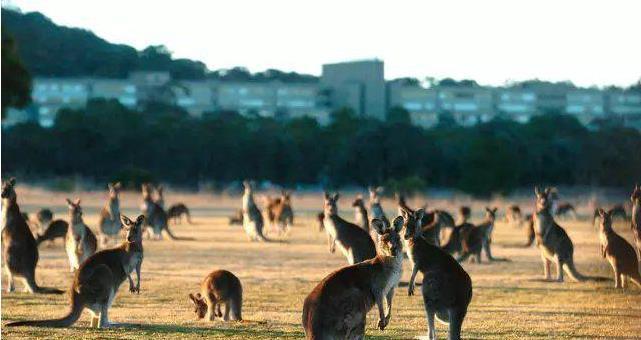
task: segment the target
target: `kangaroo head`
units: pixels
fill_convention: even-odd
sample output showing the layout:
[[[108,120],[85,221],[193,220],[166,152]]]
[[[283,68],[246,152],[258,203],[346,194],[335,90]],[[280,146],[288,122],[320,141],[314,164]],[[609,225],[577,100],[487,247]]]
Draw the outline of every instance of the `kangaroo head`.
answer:
[[[122,229],[126,231],[126,240],[131,243],[138,242],[142,242],[143,224],[145,219],[144,215],[139,215],[135,221],[133,221],[126,216],[121,214],[120,218],[121,220]]]
[[[639,184],[635,184],[635,187],[632,194],[631,195],[631,200],[634,206],[635,205],[641,205],[641,187]]]
[[[536,210],[537,212],[541,212],[550,209],[552,203],[552,199],[550,198],[551,188],[547,188],[543,191],[542,191],[537,187],[535,187],[536,203]]]
[[[156,188],[157,193],[159,198],[163,198],[163,193],[164,187],[162,185],[158,185]]]
[[[121,184],[120,182],[117,182],[113,183],[108,183],[108,187],[109,195],[110,198],[117,199],[119,195],[121,188]]]
[[[335,195],[331,195],[325,191],[324,196],[324,212],[325,216],[329,216],[336,215],[338,210],[337,207],[337,202],[339,198],[340,197],[338,193],[333,194]]]
[[[193,305],[193,310],[196,315],[197,318],[200,319],[204,318],[206,314],[207,310],[207,305],[204,299],[201,295],[202,294],[198,293],[194,294],[190,293],[189,298]]]
[[[68,205],[70,220],[72,221],[81,219],[82,215],[82,209],[80,205],[81,200],[77,197],[75,201],[71,201],[68,197],[66,201]]]
[[[389,226],[389,222],[385,219],[374,218],[371,223],[373,227],[380,236],[379,241],[379,249],[385,256],[402,256],[403,252],[403,248],[400,236],[400,232],[404,225],[403,217],[399,216],[394,219],[392,228]]]
[[[2,185],[1,199],[15,200],[16,198],[16,194],[14,189],[16,181],[17,180],[13,177],[12,177],[8,180],[3,182]]]
[[[405,229],[404,237],[406,241],[407,240],[414,239],[420,237],[422,230],[421,221],[424,215],[424,209],[419,209],[413,212],[409,211],[406,209],[401,209],[401,215],[397,219],[400,217],[403,224],[402,225]]]
[[[248,180],[244,180],[243,183],[244,190],[245,194],[251,194],[252,192],[252,185],[250,181]]]
[[[286,203],[290,203],[291,197],[291,193],[284,190],[281,191],[281,196],[282,202]]]
[[[364,202],[362,197],[363,196],[359,194],[352,203],[352,207],[364,207]]]
[[[485,210],[486,210],[486,214],[485,215],[487,220],[494,222],[496,217],[497,208],[496,207],[492,208],[486,207]]]
[[[601,221],[599,225],[601,230],[604,230],[611,229],[612,219],[611,220],[612,211],[606,211],[602,208],[598,208],[598,213],[601,219]]]
[[[143,183],[141,186],[141,190],[143,198],[144,199],[151,199],[152,193],[152,188],[150,184],[148,183]]]

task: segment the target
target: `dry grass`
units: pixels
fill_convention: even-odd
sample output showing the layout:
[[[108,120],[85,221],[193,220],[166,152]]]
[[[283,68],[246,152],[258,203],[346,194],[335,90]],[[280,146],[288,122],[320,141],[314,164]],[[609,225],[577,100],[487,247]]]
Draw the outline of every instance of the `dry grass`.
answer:
[[[194,210],[196,225],[172,226],[176,235],[196,237],[199,241],[146,241],[140,295],[131,295],[124,284],[109,315],[113,321],[142,324],[135,328],[99,330],[89,329],[89,315],[86,311],[76,325],[68,329],[2,328],[2,338],[28,338],[37,337],[70,339],[83,338],[199,338],[204,336],[231,339],[258,338],[302,338],[304,333],[300,324],[303,299],[320,279],[346,263],[342,255],[328,253],[324,234],[317,233],[313,215],[322,204],[317,196],[293,199],[298,214],[295,228],[284,243],[249,243],[240,228],[227,226],[227,217],[239,203],[239,198],[221,198],[203,194],[195,195],[166,193],[167,202],[184,201]],[[463,265],[473,278],[474,294],[463,328],[463,338],[504,339],[545,338],[633,338],[641,335],[641,290],[635,287],[626,291],[614,290],[613,282],[563,283],[541,282],[542,268],[538,250],[507,247],[524,241],[523,231],[499,222],[495,230],[494,256],[508,257],[512,262]],[[243,323],[196,321],[186,294],[196,290],[201,279],[210,271],[217,268],[225,268],[235,273],[242,281],[244,290]],[[421,296],[408,297],[404,286],[397,290],[390,326],[382,332],[375,328],[377,316],[373,310],[368,317],[367,336],[374,338],[410,338],[427,333]],[[67,298],[63,296],[37,296],[20,292],[9,294],[2,292],[2,321],[36,319],[63,315],[67,309]],[[585,274],[611,277],[611,267],[600,257],[597,234],[587,220],[562,223],[574,242],[576,267]],[[68,288],[71,278],[60,241],[53,247],[42,246],[37,274],[39,284]],[[18,190],[22,210],[32,211],[41,206],[52,206],[59,217],[66,209],[62,204],[64,195],[30,189]],[[104,199],[104,193],[82,193],[86,223],[95,227],[98,210]],[[123,197],[124,213],[134,215],[137,211],[138,193],[126,193]],[[352,218],[348,197],[340,200],[346,217]],[[629,226],[621,222],[616,229],[630,240]],[[439,338],[445,338],[446,327],[438,325]],[[410,270],[406,263],[403,280],[408,281]],[[394,211],[393,202],[385,201],[390,214]],[[482,202],[470,202],[478,213]],[[452,208],[452,202],[440,202],[440,206]]]

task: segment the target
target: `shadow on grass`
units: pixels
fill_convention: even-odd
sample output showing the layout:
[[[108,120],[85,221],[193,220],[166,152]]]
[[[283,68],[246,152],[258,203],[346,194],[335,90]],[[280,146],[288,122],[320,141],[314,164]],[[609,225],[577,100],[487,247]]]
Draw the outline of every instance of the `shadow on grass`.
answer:
[[[564,334],[564,333],[555,333],[540,331],[529,331],[525,330],[521,331],[512,331],[508,330],[502,331],[493,331],[481,332],[477,331],[465,332],[465,329],[462,335],[464,335],[466,339],[485,339],[489,337],[494,338],[543,338],[547,339],[554,338],[573,338],[577,337],[581,338],[598,339],[630,339],[630,336],[614,336],[608,335],[608,336],[589,334],[591,335],[579,335],[571,333]]]
[[[182,335],[217,336],[233,336],[245,338],[263,337],[264,338],[295,338],[299,339],[304,337],[303,331],[294,331],[272,330],[261,328],[252,328],[252,326],[244,327],[240,323],[238,328],[234,328],[218,327],[216,324],[211,327],[197,327],[182,325],[158,324],[143,324],[131,327],[130,329],[141,332],[146,335],[159,334],[167,334],[178,333]]]

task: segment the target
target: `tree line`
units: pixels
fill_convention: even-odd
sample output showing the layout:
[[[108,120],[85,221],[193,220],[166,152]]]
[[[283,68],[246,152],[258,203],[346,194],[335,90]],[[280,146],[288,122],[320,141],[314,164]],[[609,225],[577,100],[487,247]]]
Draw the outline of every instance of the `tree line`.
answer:
[[[412,125],[403,109],[392,109],[386,122],[358,116],[348,108],[332,112],[330,125],[321,126],[312,118],[281,120],[273,118],[246,117],[233,112],[208,113],[201,119],[192,118],[178,108],[154,106],[144,111],[129,110],[114,100],[91,100],[83,110],[60,110],[53,128],[43,128],[34,123],[24,123],[2,132],[2,176],[17,175],[27,179],[39,179],[74,175],[100,182],[119,180],[133,188],[143,181],[161,181],[193,188],[204,181],[222,184],[247,178],[270,181],[288,187],[300,184],[319,184],[325,187],[338,187],[346,185],[387,185],[396,190],[419,190],[427,186],[455,188],[477,195],[508,192],[516,188],[535,184],[582,185],[626,187],[641,179],[641,132],[620,126],[605,125],[596,130],[588,129],[571,116],[556,114],[536,116],[524,124],[498,118],[472,127],[460,127],[444,116],[435,128],[423,129]]]

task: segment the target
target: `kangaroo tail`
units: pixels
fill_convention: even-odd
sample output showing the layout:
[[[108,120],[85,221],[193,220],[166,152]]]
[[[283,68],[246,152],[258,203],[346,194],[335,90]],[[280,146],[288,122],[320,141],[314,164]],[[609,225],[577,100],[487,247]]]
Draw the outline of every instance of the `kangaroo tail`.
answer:
[[[167,226],[161,230],[167,235],[169,239],[174,240],[194,240],[194,238],[188,237],[179,237],[174,235]]]
[[[62,294],[65,292],[63,291],[55,288],[38,286],[35,280],[35,275],[32,274],[27,277],[26,278],[26,283],[28,287],[29,290],[35,293],[44,294]]]
[[[572,258],[568,262],[563,264],[563,268],[566,273],[574,280],[579,282],[588,280],[589,278],[581,274],[577,271]]]
[[[24,321],[12,322],[5,325],[9,327],[20,326],[52,327],[68,327],[72,325],[79,319],[84,308],[83,304],[80,300],[80,295],[72,291],[71,303],[71,307],[67,315],[63,317],[58,319],[42,320],[36,320]]]
[[[632,282],[636,284],[640,289],[641,287],[641,274],[640,274],[637,272],[635,276],[631,276],[629,277]]]

